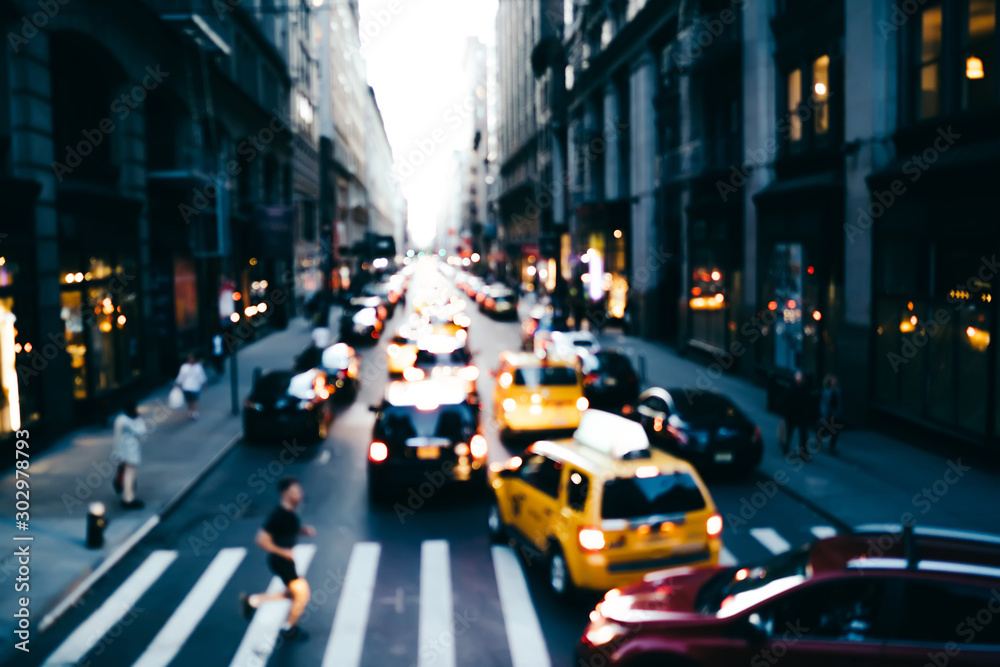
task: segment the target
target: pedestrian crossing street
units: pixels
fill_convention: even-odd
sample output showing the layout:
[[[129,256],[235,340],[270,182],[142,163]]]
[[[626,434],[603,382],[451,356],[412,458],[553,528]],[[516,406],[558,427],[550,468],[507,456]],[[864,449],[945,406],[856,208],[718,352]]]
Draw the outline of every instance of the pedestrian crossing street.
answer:
[[[233,622],[245,622],[237,615],[235,602],[219,598],[221,593],[247,557],[246,548],[224,548],[219,551],[133,665],[137,667],[165,667],[173,661],[197,627],[216,604],[233,614]],[[424,540],[420,551],[417,667],[456,667],[454,617],[450,549],[447,540]],[[382,544],[362,541],[353,546],[330,631],[326,643],[322,667],[356,667],[362,664],[363,647],[378,574]],[[513,667],[544,667],[551,665],[547,645],[520,559],[510,546],[491,546],[490,553]],[[52,667],[79,664],[172,566],[179,555],[175,550],[156,550],[84,621],[69,634],[43,664]],[[264,667],[279,644],[279,631],[291,605],[290,599],[261,604],[248,626],[229,664],[233,667]],[[751,528],[748,536],[771,555],[785,552],[794,545],[772,527]],[[300,544],[293,549],[297,572],[308,578],[309,567],[317,551],[316,544]],[[837,532],[829,526],[813,526],[808,530],[814,538],[829,537]],[[734,565],[742,560],[725,546],[720,556],[721,565]],[[267,589],[268,594],[285,590],[279,577],[273,577]],[[759,557],[759,550],[744,560]]]

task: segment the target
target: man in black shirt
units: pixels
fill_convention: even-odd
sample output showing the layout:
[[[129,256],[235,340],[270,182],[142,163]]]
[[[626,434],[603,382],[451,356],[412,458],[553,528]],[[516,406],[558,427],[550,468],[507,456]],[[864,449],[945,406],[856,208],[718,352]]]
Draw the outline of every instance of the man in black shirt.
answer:
[[[262,528],[258,530],[255,543],[268,554],[267,563],[272,572],[282,580],[288,589],[282,593],[264,593],[251,595],[241,594],[241,604],[244,616],[249,619],[260,604],[271,600],[291,598],[293,603],[281,632],[282,637],[288,639],[307,639],[309,634],[295,626],[310,599],[310,589],[305,579],[297,574],[293,557],[293,549],[298,535],[315,536],[315,529],[311,526],[303,526],[295,510],[301,502],[304,494],[301,486],[295,478],[285,478],[279,481],[280,504],[271,514]]]

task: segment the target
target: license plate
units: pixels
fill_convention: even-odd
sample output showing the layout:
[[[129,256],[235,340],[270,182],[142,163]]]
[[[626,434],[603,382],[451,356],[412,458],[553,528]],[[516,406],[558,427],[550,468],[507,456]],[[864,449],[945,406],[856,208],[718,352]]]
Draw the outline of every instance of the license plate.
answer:
[[[434,446],[430,447],[419,447],[416,449],[417,457],[421,459],[437,459],[440,455],[440,447]]]
[[[717,452],[714,456],[714,462],[730,462],[733,460],[733,456],[732,452]]]

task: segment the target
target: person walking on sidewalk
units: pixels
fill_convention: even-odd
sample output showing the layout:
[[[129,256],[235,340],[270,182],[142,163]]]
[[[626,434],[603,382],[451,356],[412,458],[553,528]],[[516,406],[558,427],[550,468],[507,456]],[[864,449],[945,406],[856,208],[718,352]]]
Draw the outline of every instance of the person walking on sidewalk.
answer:
[[[189,354],[186,361],[181,367],[174,383],[182,389],[187,405],[187,415],[189,419],[197,419],[199,415],[198,410],[198,402],[201,392],[207,381],[207,376],[204,369],[195,354]]]
[[[138,415],[136,402],[129,402],[121,413],[115,418],[113,429],[113,457],[118,460],[122,469],[120,493],[122,507],[126,509],[138,509],[144,507],[144,502],[135,498],[135,492],[137,469],[141,461],[141,453],[140,438],[146,434],[147,430],[144,420]]]
[[[809,429],[813,422],[812,395],[801,371],[797,371],[794,376],[794,382],[785,395],[782,408],[784,431],[783,453],[787,454],[790,450],[794,431],[798,430],[799,454],[803,459],[808,460],[807,442]]]
[[[830,433],[828,446],[830,454],[836,454],[836,446],[840,428],[838,423],[842,412],[842,397],[837,377],[829,373],[824,379],[822,393],[820,399],[820,418],[826,428]]]
[[[304,640],[308,638],[308,633],[296,625],[310,599],[310,589],[306,580],[297,574],[293,557],[293,548],[299,535],[315,536],[315,529],[311,526],[303,526],[295,510],[303,500],[304,492],[299,482],[294,478],[288,477],[279,481],[280,502],[278,507],[274,510],[256,536],[256,545],[268,553],[267,562],[270,569],[286,585],[286,591],[281,593],[239,594],[243,616],[249,620],[260,605],[271,600],[292,598],[292,605],[281,631],[281,636],[286,639]]]

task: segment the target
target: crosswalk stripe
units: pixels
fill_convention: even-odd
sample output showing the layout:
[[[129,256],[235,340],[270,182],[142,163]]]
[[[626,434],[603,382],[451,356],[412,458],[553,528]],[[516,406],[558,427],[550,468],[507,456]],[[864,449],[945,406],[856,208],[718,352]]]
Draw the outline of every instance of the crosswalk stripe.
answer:
[[[246,555],[246,548],[225,548],[219,552],[166,623],[132,667],[166,667],[174,658],[220,594]]]
[[[425,540],[421,546],[419,605],[418,667],[455,667],[455,642],[449,549],[448,542],[444,540]]]
[[[491,550],[495,574],[513,667],[548,667],[551,663],[546,644],[535,609],[532,602],[523,571],[516,555],[509,546],[493,546]]]
[[[754,528],[749,531],[754,538],[770,551],[774,554],[779,554],[789,550],[791,547],[790,543],[783,538],[773,528]]]
[[[275,649],[280,628],[286,619],[292,600],[280,600],[264,603],[258,608],[246,631],[233,659],[230,663],[231,667],[264,667]],[[304,544],[293,547],[293,555],[298,576],[305,576],[316,550],[316,544]],[[266,593],[281,593],[287,588],[279,577],[273,576]]]
[[[44,666],[75,665],[130,611],[141,597],[156,581],[177,556],[177,552],[170,550],[157,550],[150,554],[138,569],[123,582],[106,601],[66,638],[49,658],[45,661]]]
[[[353,667],[360,664],[365,635],[370,611],[381,548],[379,543],[355,543],[352,551],[334,618],[330,638],[324,654],[323,667]]]
[[[737,564],[737,560],[731,551],[724,546],[720,548],[719,559],[719,565],[725,567],[731,566]]]
[[[811,533],[818,539],[823,539],[834,536],[838,533],[833,527],[827,526],[813,526],[811,529]]]

